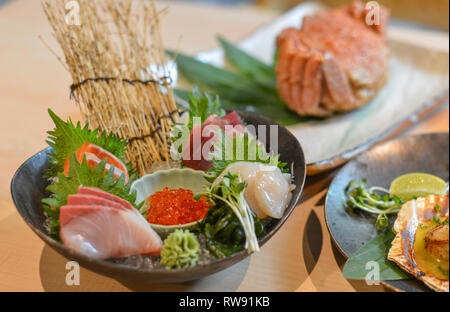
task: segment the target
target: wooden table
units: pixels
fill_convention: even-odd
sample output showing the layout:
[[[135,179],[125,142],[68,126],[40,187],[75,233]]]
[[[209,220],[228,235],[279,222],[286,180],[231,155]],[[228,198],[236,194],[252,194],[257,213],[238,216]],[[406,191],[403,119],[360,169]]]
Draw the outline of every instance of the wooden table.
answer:
[[[161,291],[375,291],[384,291],[382,286],[366,286],[364,282],[347,281],[341,274],[344,259],[333,246],[324,221],[324,199],[329,183],[335,172],[328,173],[309,178],[300,204],[279,232],[256,254],[228,269],[198,281],[178,284],[159,284],[151,286],[124,284],[81,268],[81,285],[69,287],[65,285],[66,264],[67,260],[45,245],[28,227],[18,214],[11,200],[9,185],[14,172],[24,160],[45,147],[46,131],[53,127],[46,108],[51,108],[62,117],[80,118],[75,104],[69,100],[70,77],[56,59],[39,40],[38,35],[42,36],[55,51],[59,51],[50,34],[50,29],[40,7],[39,0],[16,0],[0,8],[0,100],[2,111],[0,115],[0,167],[2,174],[0,178],[0,291],[121,291],[138,290]],[[166,45],[171,48],[178,47],[184,52],[192,53],[205,49],[216,47],[215,36],[220,33],[231,40],[238,40],[276,17],[278,13],[249,7],[218,8],[206,6],[171,3],[169,12],[162,25]],[[415,133],[449,131],[448,106],[445,105],[436,112],[401,135]],[[437,36],[439,42],[429,42],[429,44],[440,44],[448,50],[448,33],[446,42],[442,42],[442,35]]]

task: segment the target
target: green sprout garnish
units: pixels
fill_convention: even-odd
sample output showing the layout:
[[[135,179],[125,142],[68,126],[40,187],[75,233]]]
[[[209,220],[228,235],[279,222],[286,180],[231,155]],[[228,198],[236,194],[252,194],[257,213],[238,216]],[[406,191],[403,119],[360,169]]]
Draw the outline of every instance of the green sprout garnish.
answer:
[[[376,225],[377,230],[381,230],[387,228],[389,225],[389,220],[386,214],[379,214],[377,218]]]
[[[214,214],[214,211],[221,206],[220,203],[225,204],[231,211],[230,218],[221,219],[224,223],[219,226],[213,226],[209,223],[202,224],[204,233],[208,240],[215,237],[216,231],[221,231],[231,220],[232,214],[240,226],[241,237],[244,239],[244,248],[250,253],[259,251],[258,234],[262,233],[261,225],[258,218],[256,216],[251,210],[244,197],[244,191],[247,186],[247,182],[243,181],[239,175],[234,175],[228,172],[215,186],[203,193],[196,194],[193,198],[198,198],[202,195],[207,196],[210,201],[214,203],[216,208],[211,209],[211,213]],[[210,216],[210,212],[209,214],[206,218],[207,221]],[[229,236],[229,240],[233,240],[233,238]],[[221,257],[221,253],[217,256]],[[213,253],[216,253],[214,249]]]
[[[359,209],[379,216],[377,216],[376,224],[377,230],[383,230],[389,226],[389,221],[387,215],[397,213],[405,202],[404,200],[395,195],[391,198],[389,195],[389,190],[377,186],[368,188],[366,185],[367,181],[364,178],[359,184],[354,180],[349,183],[345,190],[347,197],[347,206],[348,206],[354,209]]]

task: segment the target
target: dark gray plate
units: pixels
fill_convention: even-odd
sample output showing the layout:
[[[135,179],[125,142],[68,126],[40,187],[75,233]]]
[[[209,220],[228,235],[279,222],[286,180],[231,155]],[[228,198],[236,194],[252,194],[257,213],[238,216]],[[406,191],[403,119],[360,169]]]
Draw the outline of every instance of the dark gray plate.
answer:
[[[389,188],[391,181],[400,175],[413,172],[424,172],[436,175],[448,182],[449,176],[449,133],[437,133],[405,137],[382,144],[359,156],[344,166],[335,177],[330,187],[326,199],[325,210],[326,224],[337,247],[346,257],[350,257],[361,247],[377,235],[374,224],[376,219],[373,215],[361,211],[356,213],[345,208],[345,188],[351,180],[355,179],[359,181],[366,178],[370,186],[375,185]],[[389,281],[382,282],[388,287],[403,291],[425,291],[429,290],[424,284],[415,279],[409,280]],[[391,223],[397,216],[392,216]]]
[[[248,253],[243,251],[221,260],[214,261],[205,265],[199,265],[193,268],[172,270],[140,268],[106,261],[96,260],[75,252],[47,235],[44,225],[45,218],[41,202],[42,199],[48,196],[45,189],[49,182],[41,177],[48,167],[47,153],[52,151],[48,148],[29,158],[16,172],[11,183],[11,191],[13,200],[19,213],[35,233],[46,243],[62,255],[71,260],[77,261],[83,266],[95,272],[123,281],[130,281],[140,283],[165,282],[179,282],[197,279],[206,276],[224,269],[247,257]],[[287,162],[289,167],[293,166],[295,188],[292,199],[282,218],[278,220],[274,219],[268,224],[266,233],[259,241],[261,246],[268,241],[278,230],[286,220],[298,203],[303,188],[306,175],[306,168],[303,151],[296,138],[287,130],[280,126],[278,130],[278,144],[281,161]],[[266,118],[242,111],[241,116],[249,125],[277,125],[276,123]],[[270,139],[268,126],[266,136]],[[266,147],[271,143],[268,139]]]

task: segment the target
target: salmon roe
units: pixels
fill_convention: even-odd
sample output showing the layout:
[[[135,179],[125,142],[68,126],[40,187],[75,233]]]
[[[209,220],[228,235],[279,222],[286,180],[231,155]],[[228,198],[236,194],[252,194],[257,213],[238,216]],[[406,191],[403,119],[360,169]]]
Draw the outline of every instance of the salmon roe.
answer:
[[[202,196],[198,201],[193,198],[194,194],[191,190],[179,189],[170,189],[167,187],[162,191],[156,192],[147,199],[150,206],[146,214],[147,221],[152,224],[167,225],[177,225],[184,224],[200,220],[204,218],[211,204],[206,201],[206,197]]]

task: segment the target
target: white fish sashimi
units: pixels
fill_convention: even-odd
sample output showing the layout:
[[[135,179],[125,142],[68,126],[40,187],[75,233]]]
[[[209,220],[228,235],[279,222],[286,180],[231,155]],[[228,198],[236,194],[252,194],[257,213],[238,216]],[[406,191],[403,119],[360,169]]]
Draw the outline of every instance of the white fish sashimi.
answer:
[[[283,174],[278,167],[255,162],[240,161],[230,164],[213,183],[212,187],[218,184],[227,173],[238,174],[241,176],[242,180],[246,181],[248,185],[244,192],[244,196],[251,210],[261,219],[269,216],[277,219],[281,218],[292,196],[291,191],[290,175]]]
[[[162,247],[162,241],[158,235],[150,226],[142,215],[132,210],[120,209],[97,205],[69,205],[61,207],[60,213],[61,226],[60,237],[64,244],[70,248],[87,256],[98,259],[103,259],[124,257],[137,254],[159,254]]]

